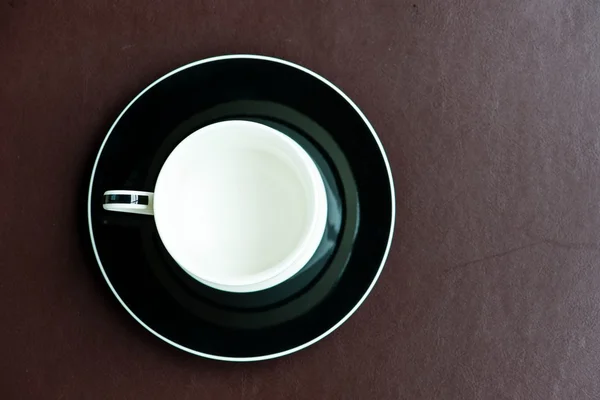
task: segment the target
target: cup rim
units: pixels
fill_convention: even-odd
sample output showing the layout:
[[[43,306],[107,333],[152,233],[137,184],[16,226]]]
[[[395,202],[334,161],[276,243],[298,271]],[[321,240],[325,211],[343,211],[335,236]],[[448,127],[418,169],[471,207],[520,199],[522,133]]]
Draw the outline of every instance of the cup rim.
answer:
[[[245,120],[228,120],[213,123],[200,128],[190,134],[177,145],[168,156],[160,170],[156,182],[154,196],[154,218],[160,238],[167,251],[184,272],[205,285],[224,291],[243,293],[267,289],[285,281],[300,271],[315,253],[322,239],[325,229],[327,217],[327,198],[323,179],[314,161],[308,153],[294,140],[276,129],[257,122]],[[201,274],[191,265],[195,262],[177,251],[172,245],[172,233],[167,233],[166,227],[167,221],[161,217],[160,211],[162,200],[160,189],[165,170],[177,149],[189,143],[188,139],[215,129],[234,128],[253,129],[257,132],[266,133],[270,136],[277,138],[278,143],[284,143],[287,155],[293,155],[296,159],[292,161],[302,169],[310,185],[309,190],[312,196],[309,200],[309,204],[311,212],[300,240],[289,254],[277,263],[254,274],[240,277],[230,276],[225,279],[211,274]]]

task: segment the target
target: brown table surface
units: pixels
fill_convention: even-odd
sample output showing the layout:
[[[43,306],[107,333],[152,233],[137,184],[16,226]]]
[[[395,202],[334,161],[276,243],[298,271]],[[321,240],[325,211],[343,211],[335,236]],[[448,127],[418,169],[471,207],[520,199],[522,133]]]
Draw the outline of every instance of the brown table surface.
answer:
[[[291,0],[239,1],[1,0],[0,5],[0,379],[0,399],[599,399],[600,393],[600,7],[597,1],[564,0],[326,1]],[[289,357],[252,364],[233,364],[197,358],[160,342],[125,313],[102,280],[90,252],[82,207],[93,156],[112,121],[133,96],[157,77],[189,61],[227,53],[257,53],[284,58],[301,64],[329,78],[358,103],[373,124],[388,152],[396,183],[397,213],[395,239],[385,270],[368,300],[341,328],[317,344]]]

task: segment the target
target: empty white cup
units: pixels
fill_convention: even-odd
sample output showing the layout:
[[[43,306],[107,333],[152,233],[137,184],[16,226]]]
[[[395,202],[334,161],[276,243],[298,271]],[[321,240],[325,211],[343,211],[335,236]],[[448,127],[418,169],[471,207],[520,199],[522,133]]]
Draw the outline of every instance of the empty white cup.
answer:
[[[202,128],[188,136],[173,150],[160,170],[153,193],[124,190],[106,191],[103,206],[105,210],[154,215],[159,235],[166,249],[179,266],[198,281],[217,289],[235,292],[248,292],[266,289],[281,283],[301,270],[315,252],[323,236],[327,215],[327,200],[323,180],[314,162],[302,147],[289,137],[274,129],[255,122],[236,120],[216,123]]]

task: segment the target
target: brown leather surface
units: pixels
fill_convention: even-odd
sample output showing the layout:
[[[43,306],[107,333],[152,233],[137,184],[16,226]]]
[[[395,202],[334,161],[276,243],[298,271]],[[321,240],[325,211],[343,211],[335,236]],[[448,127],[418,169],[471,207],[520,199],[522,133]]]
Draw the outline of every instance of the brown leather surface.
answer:
[[[600,399],[600,8],[596,1],[550,0],[342,1],[139,1],[0,0],[0,371],[0,399]],[[316,345],[286,358],[251,364],[230,364],[197,358],[165,345],[134,322],[112,297],[90,254],[81,208],[93,156],[112,121],[128,101],[148,83],[177,66],[209,56],[237,52],[272,55],[300,63],[329,78],[355,100],[375,126],[387,150],[397,185],[397,223],[393,247],[386,268],[370,297],[346,324]]]

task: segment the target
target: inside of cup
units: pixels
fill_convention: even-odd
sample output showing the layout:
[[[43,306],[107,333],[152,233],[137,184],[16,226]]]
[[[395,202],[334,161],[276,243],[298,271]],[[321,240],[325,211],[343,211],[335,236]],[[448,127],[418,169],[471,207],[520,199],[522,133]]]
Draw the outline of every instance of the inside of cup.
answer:
[[[269,127],[249,121],[225,121],[205,127],[184,139],[168,157],[159,175],[155,189],[154,210],[159,235],[169,253],[184,270],[201,281],[223,285],[244,286],[271,279],[288,268],[301,269],[317,248],[324,229],[326,216],[322,209],[326,204],[320,175],[310,156],[294,141],[285,135]]]

